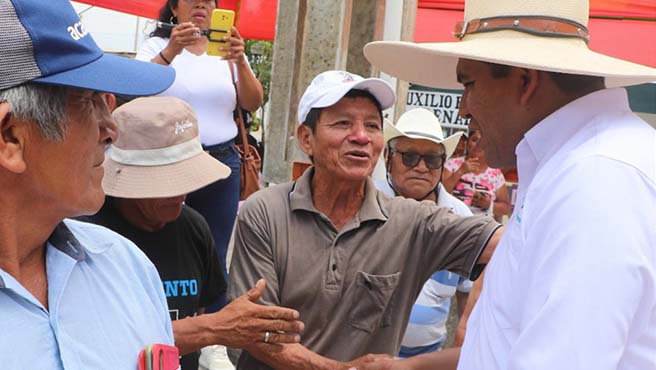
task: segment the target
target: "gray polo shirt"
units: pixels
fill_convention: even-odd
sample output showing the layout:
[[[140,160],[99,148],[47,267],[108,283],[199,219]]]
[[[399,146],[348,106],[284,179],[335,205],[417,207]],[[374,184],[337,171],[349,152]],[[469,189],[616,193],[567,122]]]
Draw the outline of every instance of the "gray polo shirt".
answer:
[[[488,217],[461,218],[431,202],[418,202],[400,197],[391,198],[378,191],[371,180],[367,181],[364,202],[357,216],[340,230],[336,230],[328,218],[314,207],[311,192],[311,181],[314,171],[310,168],[297,182],[278,185],[255,193],[241,208],[237,221],[235,236],[235,248],[230,271],[229,295],[233,298],[244,293],[262,276],[268,282],[262,303],[290,307],[299,311],[306,328],[302,336],[302,344],[314,352],[336,360],[348,361],[368,353],[385,353],[395,355],[399,349],[412,307],[424,283],[435,270],[448,270],[469,278],[486,243],[499,225]],[[244,352],[238,363],[238,369],[253,370],[270,368]]]

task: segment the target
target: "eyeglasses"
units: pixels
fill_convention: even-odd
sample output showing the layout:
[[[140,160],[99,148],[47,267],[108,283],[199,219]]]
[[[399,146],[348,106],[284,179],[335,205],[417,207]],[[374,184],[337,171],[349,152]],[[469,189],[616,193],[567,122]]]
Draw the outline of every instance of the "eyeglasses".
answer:
[[[439,155],[435,154],[422,154],[411,152],[403,152],[396,150],[391,151],[401,154],[402,163],[407,167],[411,168],[417,166],[422,158],[427,168],[432,169],[437,169],[442,167],[446,159],[446,155],[444,154]]]

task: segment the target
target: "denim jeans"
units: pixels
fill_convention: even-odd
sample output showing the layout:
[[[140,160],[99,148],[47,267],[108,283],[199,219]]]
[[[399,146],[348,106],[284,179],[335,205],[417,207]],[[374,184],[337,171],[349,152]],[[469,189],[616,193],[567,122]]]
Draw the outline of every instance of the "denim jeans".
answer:
[[[224,276],[227,283],[226,257],[228,245],[232,232],[238,208],[240,188],[240,162],[238,153],[232,140],[225,143],[205,147],[213,157],[220,161],[231,169],[230,177],[218,181],[189,194],[185,203],[203,215],[210,227],[218,257],[221,264]],[[218,310],[226,304],[226,295],[222,294],[219,300],[214,304],[206,308],[206,312],[210,313]]]

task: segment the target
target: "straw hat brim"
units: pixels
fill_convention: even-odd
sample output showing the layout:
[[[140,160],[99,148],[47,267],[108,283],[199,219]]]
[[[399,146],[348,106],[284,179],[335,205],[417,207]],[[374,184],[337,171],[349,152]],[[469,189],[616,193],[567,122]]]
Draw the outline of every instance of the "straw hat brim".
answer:
[[[388,121],[386,121],[384,132],[384,138],[386,145],[391,140],[401,137],[406,137],[412,139],[419,139],[431,141],[438,144],[443,144],[445,148],[445,153],[447,159],[451,157],[456,148],[461,136],[464,135],[462,131],[457,132],[450,136],[442,140],[435,138],[418,134],[409,134],[402,131]]]
[[[456,78],[456,62],[461,58],[546,71],[606,77],[606,87],[627,86],[656,81],[656,69],[611,57],[591,51],[583,40],[533,36],[513,31],[498,31],[468,36],[461,42],[439,43],[419,43],[392,41],[378,41],[367,44],[364,49],[365,56],[371,63],[382,71],[403,80],[427,86],[455,89],[462,89]]]
[[[121,164],[108,157],[104,163],[104,175],[102,184],[105,194],[116,197],[134,199],[159,198],[175,197],[192,192],[230,175],[231,169],[205,152],[182,161],[167,165],[153,166],[138,166]]]

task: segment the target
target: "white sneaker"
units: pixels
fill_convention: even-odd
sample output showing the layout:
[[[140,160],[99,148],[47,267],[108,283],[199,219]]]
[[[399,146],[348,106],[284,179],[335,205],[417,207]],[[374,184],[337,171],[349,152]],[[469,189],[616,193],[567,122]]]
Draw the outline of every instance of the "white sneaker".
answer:
[[[230,361],[227,355],[227,350],[225,346],[219,345],[213,345],[201,348],[201,354],[199,358],[199,370],[235,370],[234,365]]]

